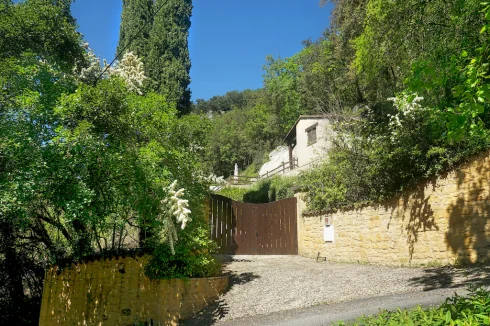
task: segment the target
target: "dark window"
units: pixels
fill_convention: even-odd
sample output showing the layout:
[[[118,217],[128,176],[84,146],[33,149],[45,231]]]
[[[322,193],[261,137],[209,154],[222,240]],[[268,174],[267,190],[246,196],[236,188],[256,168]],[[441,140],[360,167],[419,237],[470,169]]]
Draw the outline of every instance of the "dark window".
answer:
[[[316,128],[318,124],[319,123],[315,123],[315,124],[309,127],[305,130],[307,134],[307,138],[308,144],[309,145],[316,143],[317,139]]]

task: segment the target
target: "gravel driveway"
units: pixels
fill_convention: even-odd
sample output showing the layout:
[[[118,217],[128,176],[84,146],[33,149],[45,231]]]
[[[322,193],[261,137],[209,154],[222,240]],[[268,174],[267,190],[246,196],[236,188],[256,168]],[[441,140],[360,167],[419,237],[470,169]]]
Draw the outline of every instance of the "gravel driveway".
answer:
[[[224,258],[224,268],[231,276],[231,288],[213,305],[209,307],[193,320],[187,321],[185,325],[218,325],[232,319],[253,315],[264,314],[316,305],[342,302],[371,297],[428,290],[438,288],[456,287],[471,283],[486,285],[490,271],[490,267],[457,269],[450,267],[425,268],[397,268],[367,265],[320,262],[298,256],[234,256]]]

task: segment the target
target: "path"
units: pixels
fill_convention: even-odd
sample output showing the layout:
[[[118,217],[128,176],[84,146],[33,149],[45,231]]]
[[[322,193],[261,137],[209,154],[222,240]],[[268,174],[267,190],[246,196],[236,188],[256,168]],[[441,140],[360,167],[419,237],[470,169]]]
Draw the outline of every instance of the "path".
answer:
[[[211,306],[194,319],[186,322],[185,325],[233,325],[232,321],[251,316],[263,316],[315,306],[330,306],[336,303],[347,302],[406,293],[421,292],[434,289],[463,287],[471,282],[481,286],[489,281],[490,267],[459,269],[449,267],[427,268],[393,268],[380,266],[321,262],[298,256],[235,256],[225,261],[225,268],[231,275],[232,286],[228,292],[221,297],[217,303]]]

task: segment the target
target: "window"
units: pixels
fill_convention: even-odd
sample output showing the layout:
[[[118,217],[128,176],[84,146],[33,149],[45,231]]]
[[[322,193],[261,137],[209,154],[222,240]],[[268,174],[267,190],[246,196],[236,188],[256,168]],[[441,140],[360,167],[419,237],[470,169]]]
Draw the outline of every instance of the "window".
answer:
[[[314,144],[317,140],[316,128],[318,124],[319,123],[315,123],[315,124],[309,127],[305,130],[307,134],[307,144],[310,145]]]

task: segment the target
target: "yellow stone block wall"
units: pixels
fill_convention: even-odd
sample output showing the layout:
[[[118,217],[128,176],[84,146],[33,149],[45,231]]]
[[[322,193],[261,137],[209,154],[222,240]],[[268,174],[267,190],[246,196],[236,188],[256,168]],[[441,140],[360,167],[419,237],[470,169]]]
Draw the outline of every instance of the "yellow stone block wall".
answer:
[[[46,273],[41,306],[40,321],[40,326],[57,325],[131,325],[146,322],[150,325],[178,325],[179,319],[184,319],[190,317],[211,303],[228,288],[228,277],[219,277],[196,279],[190,279],[186,282],[179,279],[152,281],[144,275],[144,266],[150,260],[148,256],[133,258],[114,258],[74,265],[70,268],[60,269],[56,267],[49,269]]]
[[[425,181],[402,195],[377,205],[326,212],[313,215],[301,214],[307,207],[299,194],[295,194],[298,200],[298,247],[299,255],[313,258],[326,257],[328,261],[349,262],[362,262],[398,266],[436,264],[472,263],[488,261],[490,256],[490,157],[488,152],[473,157],[470,161],[436,179]],[[325,217],[331,217],[334,228],[334,242],[324,242],[323,231]]]

